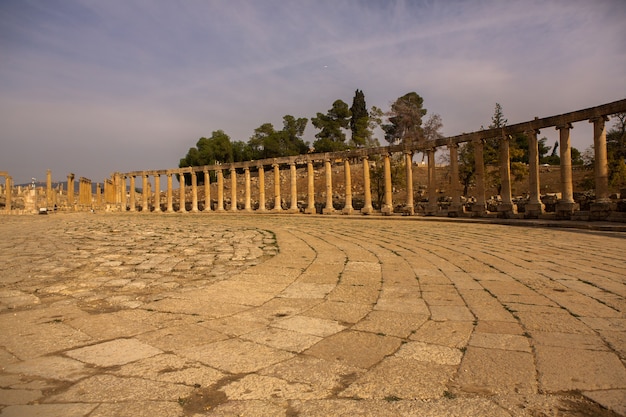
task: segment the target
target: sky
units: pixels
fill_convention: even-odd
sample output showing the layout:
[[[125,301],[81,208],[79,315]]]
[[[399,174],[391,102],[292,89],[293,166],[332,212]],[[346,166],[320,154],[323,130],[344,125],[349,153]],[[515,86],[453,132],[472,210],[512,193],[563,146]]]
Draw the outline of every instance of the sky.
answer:
[[[393,100],[413,90],[424,98],[424,108],[441,116],[446,137],[479,129],[490,124],[496,103],[500,103],[509,124],[560,114],[626,98],[626,1],[622,0],[247,0],[0,0],[0,171],[8,171],[16,184],[45,179],[46,170],[51,168],[53,181],[63,181],[70,172],[100,183],[112,173],[175,168],[197,140],[221,129],[234,140],[247,141],[257,127],[268,122],[280,130],[284,114],[309,118],[326,112],[338,98],[351,105],[356,88],[364,92],[367,105],[388,111]],[[572,145],[582,151],[593,143],[590,123],[577,123],[572,131]],[[551,145],[559,136],[555,129],[541,131]],[[308,122],[304,138],[311,143],[317,130]]]

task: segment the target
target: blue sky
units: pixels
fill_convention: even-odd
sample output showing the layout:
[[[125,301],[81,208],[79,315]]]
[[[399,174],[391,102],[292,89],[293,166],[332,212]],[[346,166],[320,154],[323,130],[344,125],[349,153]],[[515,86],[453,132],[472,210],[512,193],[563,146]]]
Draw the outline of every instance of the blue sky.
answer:
[[[500,103],[510,124],[603,104],[626,98],[626,2],[620,0],[507,1],[503,0],[434,1],[264,0],[151,0],[0,0],[0,170],[9,171],[16,183],[45,178],[46,169],[51,168],[54,180],[63,180],[70,171],[99,183],[113,172],[173,168],[199,138],[221,128],[234,140],[248,141],[255,128],[268,121],[280,129],[284,114],[310,118],[318,112],[326,112],[337,98],[351,104],[356,89],[363,89],[368,107],[374,105],[388,111],[391,101],[413,90],[422,96],[428,112],[441,114],[446,136],[472,131],[489,124],[496,102]],[[573,145],[582,151],[592,143],[591,125],[580,122],[572,131]],[[310,122],[304,135],[311,142],[316,132]],[[541,133],[553,143],[558,133],[552,129]]]

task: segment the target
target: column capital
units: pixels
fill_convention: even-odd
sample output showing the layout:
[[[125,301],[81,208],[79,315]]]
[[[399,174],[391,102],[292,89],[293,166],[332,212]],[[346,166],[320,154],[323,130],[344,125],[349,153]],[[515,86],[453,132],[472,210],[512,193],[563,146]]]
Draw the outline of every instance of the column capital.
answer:
[[[540,130],[538,129],[531,129],[524,131],[524,134],[533,134],[538,135],[540,134]]]
[[[601,120],[605,122],[609,121],[609,116],[605,115],[601,115],[603,116],[600,116],[589,119],[589,123],[595,123]]]
[[[573,125],[570,123],[563,123],[565,124],[556,125],[555,128],[556,130],[567,129],[573,129]]]
[[[450,149],[457,148],[458,150],[459,144],[455,142],[451,142],[447,144],[447,148]]]

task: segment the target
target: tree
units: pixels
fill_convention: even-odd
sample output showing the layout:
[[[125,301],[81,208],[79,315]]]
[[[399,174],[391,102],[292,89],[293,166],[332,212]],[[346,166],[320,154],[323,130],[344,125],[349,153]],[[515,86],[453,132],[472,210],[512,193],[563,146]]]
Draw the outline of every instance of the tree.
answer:
[[[363,92],[357,89],[354,96],[352,106],[350,110],[351,113],[350,124],[351,135],[350,146],[356,148],[365,147],[369,140],[371,139],[372,133],[369,127],[370,120]]]
[[[423,131],[423,136],[426,141],[431,141],[439,139],[443,137],[441,130],[443,127],[442,119],[439,114],[433,113],[427,120],[424,124]]]
[[[262,159],[296,155],[308,152],[309,149],[308,144],[302,138],[308,119],[304,118],[296,118],[290,115],[283,116],[283,129],[277,132],[271,123],[265,123],[255,129],[253,136],[251,136],[248,142],[251,159]]]
[[[213,131],[211,138],[201,137],[196,144],[196,148],[190,148],[186,156],[179,161],[179,167],[212,165],[218,163],[230,163],[234,161],[233,154],[233,148],[230,141],[230,137],[221,130]],[[185,175],[185,183],[190,183],[190,175]],[[203,177],[199,176],[199,182],[203,181]]]
[[[399,98],[391,105],[391,111],[387,113],[389,123],[381,126],[385,134],[385,138],[390,144],[405,143],[416,143],[424,141],[422,126],[422,117],[428,112],[423,107],[423,98],[414,92],[410,92]]]
[[[316,117],[311,119],[312,124],[321,131],[314,136],[318,139],[312,144],[316,152],[331,152],[343,150],[347,148],[345,141],[346,137],[343,129],[348,129],[350,121],[351,112],[346,103],[341,100],[336,100],[325,115],[318,112]]]

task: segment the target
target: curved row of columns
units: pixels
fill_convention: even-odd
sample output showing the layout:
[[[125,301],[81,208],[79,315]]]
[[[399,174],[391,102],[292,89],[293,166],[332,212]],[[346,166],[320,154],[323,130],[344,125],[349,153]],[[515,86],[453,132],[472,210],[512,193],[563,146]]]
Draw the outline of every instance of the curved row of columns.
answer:
[[[151,198],[153,210],[160,211],[160,176],[167,175],[166,212],[174,212],[172,175],[182,176],[191,174],[191,212],[199,212],[197,174],[204,172],[204,211],[224,211],[224,170],[230,171],[231,211],[238,211],[237,174],[243,170],[245,188],[243,210],[252,212],[250,167],[258,169],[258,212],[267,211],[265,193],[265,167],[272,166],[274,182],[274,212],[282,212],[280,168],[289,165],[290,191],[289,213],[299,212],[297,194],[297,164],[306,164],[307,180],[307,193],[305,213],[316,213],[315,202],[314,162],[323,162],[325,174],[325,201],[324,214],[336,212],[333,206],[333,162],[343,162],[344,207],[339,211],[344,214],[354,214],[352,187],[352,160],[362,160],[363,191],[364,206],[359,212],[366,214],[373,213],[369,158],[376,155],[382,159],[384,191],[380,212],[387,215],[394,212],[391,166],[391,154],[402,153],[405,166],[406,200],[403,205],[403,214],[415,214],[412,159],[415,152],[425,153],[428,163],[428,202],[424,208],[425,215],[438,215],[435,156],[436,150],[447,146],[450,158],[450,191],[451,203],[447,212],[450,216],[464,213],[459,178],[458,145],[467,142],[472,142],[475,162],[475,179],[474,200],[469,215],[482,216],[487,214],[485,187],[486,177],[483,150],[485,138],[500,136],[500,152],[501,202],[497,213],[503,217],[514,216],[517,210],[512,198],[509,146],[511,134],[522,133],[527,134],[529,146],[529,197],[525,209],[525,216],[535,218],[543,214],[544,207],[540,199],[538,136],[540,128],[555,127],[559,132],[561,167],[561,198],[556,206],[557,217],[568,218],[578,209],[573,197],[570,133],[573,121],[587,120],[594,125],[596,207],[604,211],[609,196],[605,122],[611,112],[626,111],[626,99],[593,108],[506,127],[502,129],[476,132],[420,144],[410,149],[394,146],[324,154],[311,154],[288,158],[199,167],[192,167],[163,171],[148,171],[114,175],[105,185],[123,187],[115,193],[104,192],[109,203],[121,203],[125,208],[127,200],[131,211],[136,211],[135,176],[141,176],[143,183],[142,211],[149,211]],[[217,179],[217,207],[211,208],[210,171],[214,171]],[[186,186],[183,180],[179,190],[180,212],[186,212]],[[154,177],[155,194],[151,197],[149,175]],[[125,194],[127,178],[131,180],[129,195]]]

